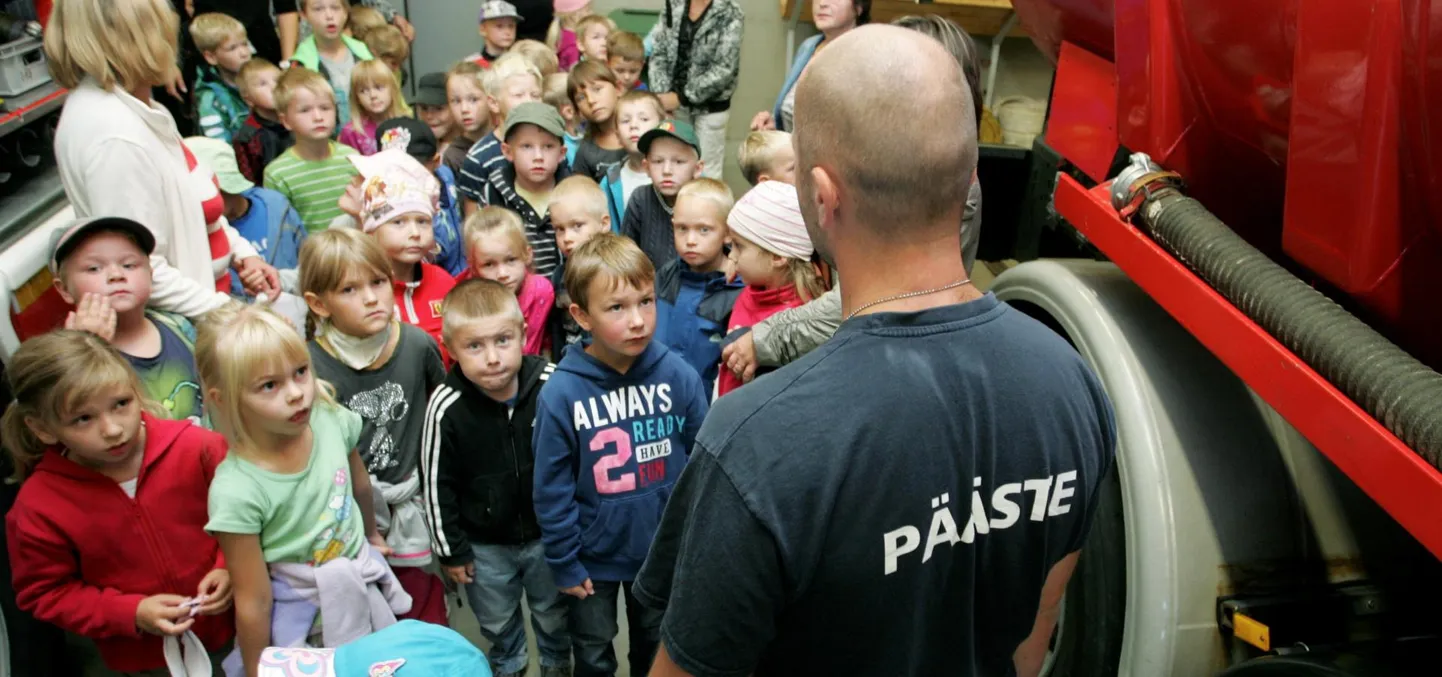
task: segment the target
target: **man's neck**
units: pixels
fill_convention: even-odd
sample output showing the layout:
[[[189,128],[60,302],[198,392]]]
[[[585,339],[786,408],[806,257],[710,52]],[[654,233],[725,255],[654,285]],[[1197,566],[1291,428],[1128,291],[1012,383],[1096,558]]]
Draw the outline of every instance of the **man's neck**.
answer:
[[[960,255],[959,230],[953,226],[947,235],[901,243],[881,237],[860,238],[836,252],[836,270],[841,282],[842,314],[844,318],[869,303],[881,302],[860,312],[865,315],[875,312],[913,312],[973,300],[984,295],[969,283]],[[925,229],[918,228],[914,232],[948,233],[940,225]],[[881,301],[897,295],[933,291],[911,297]],[[859,235],[868,226],[852,225]],[[948,289],[939,289],[961,281],[967,282]],[[961,220],[958,214],[949,224]]]
[[[297,155],[306,161],[319,161],[328,159],[332,152],[330,139],[316,139],[297,136],[294,147]]]

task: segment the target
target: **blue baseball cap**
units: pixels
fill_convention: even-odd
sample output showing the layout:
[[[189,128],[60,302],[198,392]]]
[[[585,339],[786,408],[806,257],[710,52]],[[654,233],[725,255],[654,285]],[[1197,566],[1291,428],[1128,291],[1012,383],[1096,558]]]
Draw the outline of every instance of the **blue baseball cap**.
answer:
[[[487,657],[462,635],[447,627],[415,620],[404,620],[375,633],[337,648],[335,655],[336,677],[493,677]]]

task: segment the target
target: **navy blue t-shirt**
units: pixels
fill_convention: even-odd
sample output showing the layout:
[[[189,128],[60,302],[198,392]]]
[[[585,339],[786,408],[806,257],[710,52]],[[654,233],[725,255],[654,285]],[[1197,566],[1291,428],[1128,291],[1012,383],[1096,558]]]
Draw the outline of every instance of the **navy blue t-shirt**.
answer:
[[[1013,673],[1012,654],[1034,625],[1044,580],[1055,563],[1080,548],[1091,522],[1100,481],[1112,464],[1115,434],[1111,409],[1100,383],[1070,345],[1043,325],[988,295],[972,302],[913,313],[877,313],[846,322],[831,340],[796,362],[717,401],[697,437],[691,460],[676,488],[634,589],[638,600],[666,610],[661,636],[672,659],[691,674],[1007,675]]]

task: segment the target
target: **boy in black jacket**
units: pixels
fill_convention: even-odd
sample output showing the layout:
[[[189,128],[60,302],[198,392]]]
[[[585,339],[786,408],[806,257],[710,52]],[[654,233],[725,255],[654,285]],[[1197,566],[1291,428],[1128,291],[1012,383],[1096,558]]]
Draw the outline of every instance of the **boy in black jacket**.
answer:
[[[490,663],[496,677],[525,674],[529,659],[520,603],[523,591],[528,601],[544,677],[570,676],[571,645],[566,604],[548,568],[532,502],[532,430],[538,393],[555,368],[543,358],[521,355],[525,340],[524,319],[515,295],[498,282],[474,278],[458,285],[444,298],[442,337],[456,364],[430,398],[423,434],[421,464],[423,492],[435,553],[449,578],[465,588],[483,635],[491,642]]]

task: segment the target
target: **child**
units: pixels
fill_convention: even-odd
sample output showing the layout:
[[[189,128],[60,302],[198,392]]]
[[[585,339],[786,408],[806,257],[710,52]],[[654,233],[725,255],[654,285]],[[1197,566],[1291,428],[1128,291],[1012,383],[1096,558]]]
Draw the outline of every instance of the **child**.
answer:
[[[265,167],[283,152],[294,144],[294,136],[280,120],[273,94],[282,71],[271,62],[254,57],[241,68],[237,79],[243,99],[251,112],[232,139],[240,172],[246,179],[257,183],[263,181]]]
[[[282,124],[295,135],[295,143],[264,168],[264,186],[283,194],[297,210],[307,231],[313,233],[326,228],[342,213],[338,201],[357,170],[346,158],[357,153],[352,147],[331,141],[337,122],[335,95],[325,77],[310,69],[291,69],[282,75],[275,89],[275,100]],[[335,0],[311,0],[323,3]]]
[[[370,157],[350,156],[362,176],[360,209],[357,215],[360,229],[374,238],[386,257],[394,286],[395,303],[400,309],[400,319],[418,327],[434,338],[437,346],[441,346],[441,301],[455,283],[454,278],[442,269],[425,261],[435,251],[434,220],[439,200],[439,182],[427,169],[402,149],[392,149]]]
[[[196,137],[185,140],[186,145],[201,163],[207,165],[216,175],[221,196],[224,201],[224,215],[231,226],[256,249],[258,255],[280,272],[282,279],[295,280],[300,245],[307,234],[298,214],[283,195],[273,190],[257,186],[239,173],[233,147],[215,140]],[[285,305],[277,309],[290,319],[303,321],[304,313],[298,297],[287,295],[274,301]],[[245,295],[237,279],[232,288],[232,295]]]
[[[761,182],[770,180],[795,185],[796,159],[791,137],[788,132],[774,130],[751,131],[743,141],[738,150],[738,162],[746,180],[753,186]]]
[[[26,340],[8,363],[9,381],[15,400],[3,416],[3,442],[14,461],[15,481],[24,482],[6,518],[6,534],[17,605],[40,620],[94,640],[107,667],[117,672],[168,671],[164,645],[176,651],[184,644],[186,667],[219,666],[220,653],[232,638],[231,583],[216,541],[204,533],[206,492],[226,452],[225,441],[216,433],[181,422],[152,417],[143,389],[124,358],[99,338],[85,332],[61,330]]]
[[[801,214],[795,186],[777,181],[767,181],[758,184],[740,199],[727,217],[731,247],[729,255],[737,273],[746,283],[746,288],[735,302],[725,343],[734,342],[753,325],[780,311],[802,305],[826,291],[811,259],[814,249]],[[741,381],[729,370],[723,370],[717,382],[717,397],[722,396],[741,386]]]
[[[548,317],[555,299],[554,289],[548,278],[531,272],[532,252],[526,237],[524,224],[516,213],[499,206],[489,206],[481,209],[466,220],[464,234],[470,267],[460,279],[487,279],[501,283],[511,293],[517,297],[524,316],[525,326],[523,352],[528,355],[540,355],[548,346],[545,340]]]
[[[538,397],[533,446],[536,462],[533,497],[548,562],[557,586],[576,599],[570,612],[574,652],[579,674],[616,674],[617,662],[612,644],[617,631],[617,599],[624,591],[630,640],[630,674],[645,674],[657,648],[662,611],[641,605],[631,593],[631,583],[644,560],[667,499],[685,463],[708,407],[704,386],[694,370],[652,338],[655,322],[654,268],[634,242],[603,232],[578,248],[569,263],[565,282],[572,301],[569,312],[594,339],[582,350],[569,350]],[[625,399],[631,406],[609,406]]]
[[[454,167],[448,158],[449,147],[453,140],[460,136],[451,114],[447,92],[448,73],[436,72],[423,75],[418,81],[417,92],[411,103],[417,117],[429,127],[440,148],[445,149],[442,154],[443,160],[454,172],[459,170],[459,161],[464,159],[464,151],[457,158]]]
[[[615,23],[608,17],[601,15],[591,14],[578,21],[575,32],[577,36],[581,59],[595,61],[602,64],[608,64],[608,39],[611,33],[617,30]]]
[[[559,264],[549,214],[549,203],[556,183],[570,175],[564,165],[563,123],[558,112],[552,107],[540,102],[530,101],[517,106],[509,117],[504,132],[502,150],[506,161],[492,171],[483,200],[484,204],[503,206],[517,212],[525,223],[526,236],[534,256],[533,269],[538,275],[547,276]]]
[[[490,133],[492,116],[483,82],[485,72],[472,61],[462,61],[455,64],[447,74],[445,84],[450,119],[454,122],[456,133],[450,144],[446,146],[443,156],[448,166],[454,166],[453,171],[459,171],[469,150],[480,140]]]
[[[361,5],[363,6],[351,6],[346,24],[346,33],[357,40],[366,41],[372,32],[390,24],[382,13],[373,8]]]
[[[373,155],[378,149],[376,143],[376,131],[379,124],[391,119],[411,116],[411,110],[402,97],[399,84],[393,72],[383,61],[372,60],[357,64],[352,72],[350,90],[350,108],[355,113],[339,134],[339,141],[355,149],[362,155]]]
[[[410,43],[402,33],[400,29],[390,25],[385,25],[367,33],[362,39],[372,54],[374,58],[385,63],[390,69],[398,84],[403,86],[406,82],[406,76],[404,68],[406,60],[410,57]]]
[[[610,165],[624,161],[627,154],[617,127],[616,107],[622,91],[615,76],[604,65],[604,61],[587,60],[571,70],[567,93],[587,123],[586,137],[580,144],[571,167],[573,173],[589,176],[598,181],[603,178]]]
[[[560,72],[559,63],[555,50],[544,43],[537,40],[518,40],[512,46],[510,51],[520,54],[541,72],[543,77],[549,77]]]
[[[674,202],[681,187],[692,180],[702,171],[704,164],[700,159],[698,142],[691,126],[684,121],[667,121],[642,135],[638,143],[638,149],[645,158],[644,165],[652,184],[635,189],[626,205],[620,233],[635,240],[656,266],[663,266],[676,257],[672,232],[672,214]]]
[[[313,339],[308,345],[316,376],[334,386],[335,400],[361,417],[357,436],[350,439],[364,465],[355,470],[358,476],[368,472],[377,494],[374,507],[397,580],[415,603],[409,610],[401,610],[402,617],[446,624],[443,583],[424,569],[431,561],[429,538],[419,495],[418,466],[425,398],[445,377],[439,347],[424,331],[395,317],[396,296],[391,289],[391,263],[375,240],[352,229],[330,229],[309,238],[301,254],[301,286],[312,315]]]
[[[673,217],[674,244],[679,257],[666,264],[658,271],[656,280],[657,310],[656,338],[693,367],[702,378],[707,392],[711,392],[717,377],[721,354],[721,343],[726,334],[733,307],[746,285],[739,280],[728,282],[724,269],[726,262],[727,218],[735,202],[726,184],[713,179],[699,178],[683,186],[678,194]]]
[[[514,4],[503,0],[487,0],[480,7],[478,32],[483,41],[483,48],[481,52],[468,56],[466,60],[474,63],[484,69],[489,67],[509,50],[516,41],[517,24],[522,19]]]
[[[206,530],[218,539],[235,586],[237,650],[226,659],[226,674],[256,674],[260,651],[270,644],[337,646],[394,623],[394,614],[407,612],[412,603],[382,558],[387,545],[377,530],[372,486],[356,448],[362,429],[361,417],[336,405],[328,384],[320,383],[303,340],[286,320],[263,305],[232,305],[212,312],[200,328],[196,356],[208,398],[215,404],[215,421],[231,450],[210,484]],[[322,595],[321,567],[334,579],[362,581],[363,589],[347,595]]]
[[[543,357],[523,356],[520,346],[528,324],[513,292],[491,280],[469,280],[458,285],[444,300],[444,340],[457,363],[431,397],[426,417],[421,468],[423,494],[432,529],[432,548],[449,578],[465,589],[483,636],[492,644],[490,663],[495,675],[523,675],[529,662],[521,604],[522,591],[526,595],[544,676],[570,675],[571,642],[567,626],[567,602],[555,585],[546,562],[532,499],[534,459],[531,444],[538,394],[555,369]]]
[[[565,73],[555,73],[544,78],[542,101],[556,108],[565,123],[565,135],[563,139],[566,149],[566,158],[568,166],[574,162],[575,155],[583,138],[582,127],[579,117],[569,95],[569,75]]]
[[[237,86],[237,80],[240,70],[252,57],[252,51],[243,25],[237,20],[225,14],[211,12],[197,15],[190,24],[189,33],[206,63],[199,68],[195,83],[195,119],[202,135],[229,142],[250,114],[249,110]]]
[[[639,187],[651,185],[650,176],[646,173],[645,158],[638,146],[641,137],[661,124],[665,117],[663,108],[655,95],[645,91],[630,91],[622,97],[617,108],[617,127],[627,155],[625,161],[611,165],[600,185],[607,197],[612,224],[619,229],[631,196]]]
[[[580,59],[580,50],[576,30],[581,20],[592,13],[590,0],[553,0],[554,18],[547,32],[546,43],[557,53],[559,70],[569,72]]]
[[[349,0],[300,0],[300,8],[303,16],[314,32],[297,46],[291,58],[292,63],[317,72],[329,82],[336,102],[336,124],[343,125],[350,120],[349,103],[352,71],[358,63],[373,59],[372,55],[365,43],[343,34],[350,5]]]
[[[437,141],[425,124],[409,118],[396,118],[380,125],[377,132],[377,142],[382,150],[399,149],[421,163],[439,181],[439,197],[432,229],[438,251],[434,255],[434,262],[452,275],[459,275],[467,269],[466,254],[461,232],[462,220],[454,173],[442,164]]]
[[[114,346],[138,374],[148,399],[158,404],[157,415],[174,420],[188,420],[199,425],[208,425],[193,352],[195,329],[184,317],[146,308],[152,289],[149,258],[156,244],[150,230],[124,217],[102,217],[77,220],[52,236],[50,265],[55,287],[64,301],[76,308],[67,317],[64,327],[92,332]]]
[[[624,93],[638,89],[645,90],[646,86],[640,82],[642,71],[645,65],[645,49],[643,39],[634,33],[622,31],[612,31],[606,40],[606,63],[615,75]]]
[[[458,188],[466,199],[462,209],[467,216],[481,206],[485,193],[492,192],[489,184],[491,175],[506,161],[502,148],[502,131],[512,110],[523,102],[540,101],[542,80],[540,72],[519,54],[508,54],[486,71],[483,80],[493,131],[474,144],[468,151],[458,179]]]
[[[566,350],[584,340],[587,336],[568,311],[572,301],[565,290],[564,277],[567,261],[576,248],[598,234],[611,231],[614,223],[608,214],[606,196],[590,177],[571,176],[558,184],[553,194],[550,211],[558,250],[561,256],[560,263],[552,273],[550,280],[555,291],[555,308],[550,314],[549,330],[553,357],[562,358]]]
[[[648,42],[654,46],[648,66],[649,88],[658,94],[666,109],[677,117],[688,121],[698,132],[702,158],[705,162],[704,176],[718,179],[722,177],[730,104],[737,85],[741,56],[744,16],[738,0],[707,0],[700,8],[683,0],[666,0],[661,19],[648,36]],[[701,15],[693,20],[689,15],[699,8]]]
[[[482,652],[465,637],[452,629],[418,621],[405,620],[334,649],[268,647],[261,653],[258,677],[369,677],[373,675],[391,677],[491,677],[492,673]]]

